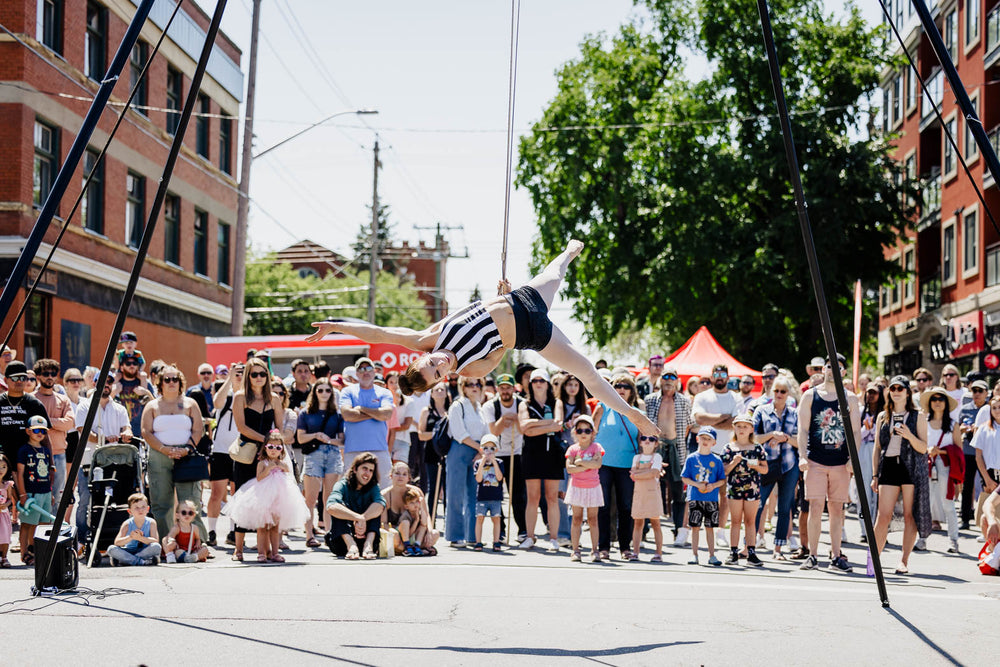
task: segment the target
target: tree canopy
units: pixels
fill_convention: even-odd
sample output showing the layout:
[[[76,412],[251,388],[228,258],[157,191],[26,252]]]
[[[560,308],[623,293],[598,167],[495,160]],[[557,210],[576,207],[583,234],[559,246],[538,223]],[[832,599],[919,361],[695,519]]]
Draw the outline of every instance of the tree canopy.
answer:
[[[517,183],[531,194],[540,227],[533,247],[537,265],[560,251],[571,236],[584,240],[587,246],[567,277],[567,292],[577,300],[575,316],[586,324],[591,342],[601,345],[621,332],[652,327],[675,347],[703,324],[740,360],[757,367],[770,360],[798,367],[824,348],[795,208],[755,2],[748,0],[724,0],[694,4],[684,0],[645,0],[643,12],[612,35],[588,36],[577,59],[565,64],[557,74],[558,90],[538,122],[521,141]],[[855,279],[874,287],[899,274],[899,267],[884,258],[883,248],[894,244],[908,224],[907,185],[900,185],[886,138],[866,135],[868,116],[862,103],[876,88],[884,57],[878,32],[867,27],[854,6],[841,18],[824,13],[820,0],[776,0],[771,3],[773,28],[811,222],[839,347],[849,344]],[[690,80],[684,70],[692,57],[707,60],[707,71],[700,79]]]

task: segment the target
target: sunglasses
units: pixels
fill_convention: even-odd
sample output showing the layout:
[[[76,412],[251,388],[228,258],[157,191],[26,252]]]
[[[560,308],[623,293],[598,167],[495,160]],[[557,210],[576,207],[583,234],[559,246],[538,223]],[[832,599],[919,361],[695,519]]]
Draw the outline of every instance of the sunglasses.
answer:
[[[181,510],[177,513],[181,516],[193,516],[196,514],[195,511],[189,510]]]
[[[577,434],[591,434],[593,433],[593,429],[589,428],[575,428],[574,431]]]
[[[488,446],[490,447],[481,447],[481,450],[484,451],[496,451],[496,447]]]
[[[728,373],[724,372],[713,372],[711,377],[720,378],[728,378]]]
[[[75,384],[84,382],[83,378],[72,378],[64,380],[67,383],[73,383]]]
[[[892,392],[904,392],[905,388],[901,386],[897,385],[894,385],[889,387],[889,391]]]
[[[953,372],[942,373],[942,377],[957,377],[958,374]]]
[[[919,382],[930,382],[932,378],[928,377],[919,377],[921,378],[917,378],[915,379]]]
[[[13,382],[24,382],[28,380],[28,375],[15,375],[13,376],[9,376],[7,379]]]
[[[173,376],[169,377],[162,377],[162,381],[165,383],[178,383],[180,382],[180,378],[176,376]]]
[[[122,366],[137,366],[139,365],[137,361],[131,360],[133,361],[126,361],[122,362]]]
[[[740,382],[743,385],[751,385],[755,384],[754,381],[750,380],[750,381],[745,380]]]
[[[613,388],[617,390],[618,389],[632,389],[632,385],[625,383],[618,383],[613,385]]]
[[[202,371],[198,373],[201,375],[212,375],[213,373],[213,371]]]
[[[707,385],[711,384],[710,380],[706,379],[702,379],[698,381],[700,385]]]
[[[36,435],[42,435],[46,433],[47,431],[46,429],[36,428],[35,429],[31,429],[30,428],[29,433]]]
[[[532,384],[537,383],[546,383],[549,381],[547,381],[543,378],[535,378],[530,381]]]
[[[40,377],[58,377],[58,372],[54,371],[44,371],[46,372],[41,372],[37,374]]]
[[[679,377],[675,374],[668,374],[663,376],[664,379],[669,380],[677,380],[678,378]]]
[[[475,382],[469,382],[465,383],[465,387],[468,388],[480,388],[483,386],[482,382],[477,381]]]
[[[789,390],[781,389],[772,389],[773,393],[778,394],[787,394]]]
[[[265,371],[254,371],[256,372],[252,372],[248,375],[252,378],[261,378],[268,377],[268,373]]]
[[[273,444],[267,444],[264,448],[271,450],[279,450],[283,449],[283,445]]]
[[[374,366],[365,365],[363,366],[355,368],[357,372],[369,372],[374,371]]]
[[[980,388],[976,387],[978,388],[973,388],[972,391],[974,393],[983,393],[987,390]]]
[[[637,439],[641,442],[645,441],[650,442],[658,442],[658,436],[648,436],[640,435]]]
[[[928,400],[931,402],[943,402],[945,401],[944,397],[937,395],[933,396]]]
[[[769,375],[763,375],[762,378],[766,380],[772,380],[776,378],[776,374],[771,374]]]
[[[332,393],[332,390],[328,388],[317,388],[316,391],[317,394],[328,394]]]

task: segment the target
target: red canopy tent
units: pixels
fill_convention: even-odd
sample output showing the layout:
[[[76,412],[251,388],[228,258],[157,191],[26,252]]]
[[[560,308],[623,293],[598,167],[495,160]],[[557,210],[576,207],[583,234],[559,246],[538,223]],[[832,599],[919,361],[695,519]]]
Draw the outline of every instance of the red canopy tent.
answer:
[[[758,394],[762,389],[762,375],[761,371],[747,367],[732,356],[720,345],[705,326],[701,326],[680,348],[666,359],[666,364],[674,367],[678,372],[683,388],[691,376],[708,376],[713,366],[717,364],[726,364],[730,377],[739,377],[743,375],[751,375],[755,380],[754,394]]]

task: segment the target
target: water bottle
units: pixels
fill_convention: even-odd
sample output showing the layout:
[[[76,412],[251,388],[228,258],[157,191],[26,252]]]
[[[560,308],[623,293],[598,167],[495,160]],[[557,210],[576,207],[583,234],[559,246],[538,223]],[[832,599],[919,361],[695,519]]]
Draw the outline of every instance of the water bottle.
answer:
[[[102,468],[97,467],[93,469],[92,476],[92,481],[102,481],[104,477],[104,472]]]

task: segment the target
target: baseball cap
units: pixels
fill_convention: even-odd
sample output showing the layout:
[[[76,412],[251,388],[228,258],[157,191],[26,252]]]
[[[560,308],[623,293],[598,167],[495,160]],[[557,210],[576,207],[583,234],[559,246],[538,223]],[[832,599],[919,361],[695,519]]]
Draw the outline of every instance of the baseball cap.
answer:
[[[732,422],[733,424],[740,423],[744,423],[753,424],[753,419],[749,414],[743,413],[733,418]]]
[[[716,430],[712,427],[708,426],[704,426],[699,429],[697,436],[701,436],[703,435],[711,437],[713,440],[717,439],[717,434]]]
[[[481,438],[480,445],[492,444],[498,447],[500,446],[499,438],[491,433],[488,433]]]
[[[583,422],[589,423],[592,427],[596,428],[593,419],[590,415],[582,414],[576,418],[576,423]]]
[[[809,366],[814,367],[821,367],[825,365],[825,361],[824,358],[816,356],[810,360]]]
[[[837,352],[836,357],[840,365],[846,366],[846,359],[843,354]],[[823,365],[829,361],[829,356],[824,360]]]
[[[983,380],[976,380],[970,384],[970,388],[980,388],[987,392],[989,391],[989,387],[987,382]]]
[[[39,415],[35,415],[30,417],[27,423],[26,430],[41,428],[46,430],[50,430],[48,424],[45,418]]]
[[[224,364],[220,364],[216,366],[214,370],[216,374],[228,373],[228,367]]]
[[[506,384],[514,387],[515,383],[514,377],[510,374],[500,374],[496,380],[496,385],[498,386]]]
[[[131,331],[125,331],[120,335],[119,342],[137,342],[137,337],[135,333]]]
[[[368,357],[362,357],[357,359],[354,365],[355,370],[365,364],[370,365],[374,370],[375,366],[372,360]]]
[[[888,385],[890,387],[897,384],[905,388],[910,388],[910,382],[909,378],[903,375],[897,375],[893,376]]]
[[[671,375],[679,376],[676,367],[672,365],[667,365],[664,367],[663,374],[664,376]]]
[[[5,376],[12,379],[18,375],[25,376],[21,379],[27,379],[27,368],[23,362],[14,360],[9,363],[5,371]]]
[[[351,365],[344,368],[341,375],[345,378],[350,379],[357,381],[358,379],[357,372],[355,366]]]

